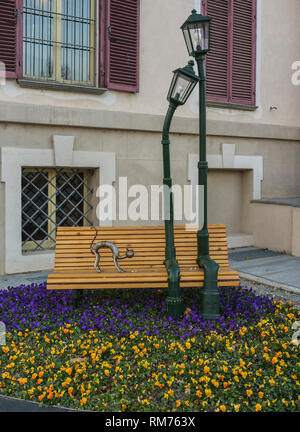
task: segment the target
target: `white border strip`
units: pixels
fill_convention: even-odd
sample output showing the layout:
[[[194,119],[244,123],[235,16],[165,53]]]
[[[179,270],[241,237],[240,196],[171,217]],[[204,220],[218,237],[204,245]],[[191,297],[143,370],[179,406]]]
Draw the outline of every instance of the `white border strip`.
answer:
[[[27,149],[21,148],[2,147],[1,152],[1,181],[5,183],[5,273],[10,274],[51,269],[54,265],[54,252],[46,252],[28,255],[22,255],[22,207],[21,203],[22,189],[21,181],[22,167],[56,167],[54,150]],[[72,160],[69,166],[76,168],[99,168],[99,185],[112,185],[115,180],[116,171],[115,162],[115,153],[103,152],[75,151],[74,150]],[[102,226],[111,226],[113,221],[107,221],[103,222],[99,221]]]
[[[207,155],[208,167],[210,169],[215,169],[248,170],[253,170],[253,188],[252,199],[258,200],[261,199],[261,183],[263,179],[263,156],[235,156],[235,144],[222,144],[222,154],[216,155]],[[199,154],[188,154],[188,179],[192,185],[198,185],[198,167]]]

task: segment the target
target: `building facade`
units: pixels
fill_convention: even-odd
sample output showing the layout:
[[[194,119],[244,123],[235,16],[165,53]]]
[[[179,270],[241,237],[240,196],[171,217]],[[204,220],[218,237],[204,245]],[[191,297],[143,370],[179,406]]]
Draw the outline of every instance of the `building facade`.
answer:
[[[58,225],[93,225],[159,224],[160,220],[127,220],[119,217],[119,209],[124,203],[118,201],[116,219],[103,222],[96,211],[99,200],[98,187],[102,185],[114,185],[118,193],[119,178],[126,178],[127,186],[143,185],[147,188],[162,184],[162,167],[161,132],[167,105],[166,96],[174,69],[184,66],[189,60],[180,27],[193,8],[212,17],[211,50],[207,58],[207,147],[209,171],[208,178],[208,223],[226,223],[231,246],[254,245],[276,249],[300,256],[300,169],[300,72],[300,4],[297,0],[144,0],[0,0],[0,59],[1,71],[0,106],[0,274],[51,269],[54,261],[55,231]],[[198,98],[196,90],[186,105],[177,110],[172,126],[171,143],[172,174],[174,182],[180,186],[197,183],[198,141]]]

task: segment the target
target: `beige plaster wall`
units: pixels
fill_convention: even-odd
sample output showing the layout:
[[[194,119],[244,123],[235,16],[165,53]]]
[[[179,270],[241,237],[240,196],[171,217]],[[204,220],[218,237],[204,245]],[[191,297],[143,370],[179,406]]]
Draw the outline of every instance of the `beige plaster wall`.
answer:
[[[146,185],[159,184],[162,176],[162,165],[161,134],[157,132],[151,132],[101,129],[97,128],[80,128],[56,126],[29,125],[8,123],[0,124],[0,146],[10,147],[52,148],[52,135],[75,135],[75,141],[74,150],[101,151],[115,152],[117,161],[117,176],[128,176],[131,184],[142,183]],[[236,145],[236,155],[256,155],[263,156],[264,162],[264,179],[262,183],[262,198],[299,196],[300,183],[297,183],[300,152],[298,141],[290,141],[263,139],[251,139],[208,135],[207,154],[221,154],[222,143],[232,143]],[[173,133],[171,139],[172,174],[175,183],[187,184],[187,159],[189,153],[198,153],[198,135]],[[243,188],[247,193],[252,189],[248,186]],[[248,180],[244,175],[243,181],[251,182],[251,175]],[[248,194],[249,201],[253,198]]]
[[[296,207],[281,205],[269,204],[251,203],[250,208],[250,224],[254,238],[255,246],[266,248],[273,250],[288,253],[300,257],[300,208]]]
[[[291,80],[293,72],[292,64],[300,59],[299,49],[300,29],[300,2],[296,0],[257,0],[258,9],[257,14],[258,20],[257,37],[257,75],[256,80],[257,110],[252,113],[240,112],[236,110],[224,110],[209,108],[209,118],[220,119],[225,118],[229,121],[251,121],[274,124],[299,125],[300,95],[300,86],[294,86]],[[278,110],[270,110],[270,106],[275,106]]]
[[[200,0],[141,0],[141,43],[140,92],[136,94],[114,91],[108,91],[102,95],[82,94],[21,88],[14,80],[7,80],[6,86],[0,86],[0,146],[36,148],[52,148],[52,135],[75,135],[75,150],[116,152],[117,176],[128,176],[128,185],[141,183],[149,187],[153,184],[160,184],[162,177],[162,161],[160,137],[164,114],[167,108],[166,95],[170,82],[173,69],[185,65],[188,59],[182,34],[179,28],[193,7],[198,7]],[[299,120],[300,104],[300,86],[294,87],[291,82],[292,63],[300,59],[299,51],[300,29],[300,0],[258,0],[258,27],[257,108],[254,112],[208,107],[208,154],[220,154],[222,143],[236,144],[236,155],[258,155],[264,157],[264,179],[262,183],[262,198],[299,196],[300,184],[300,124]],[[209,223],[226,223],[229,232],[244,232],[255,235],[255,245],[299,254],[299,210],[279,206],[250,203],[252,188],[252,172],[246,171],[210,170],[208,176],[209,199],[208,204]],[[178,109],[172,127],[171,144],[172,172],[174,183],[187,184],[187,158],[189,153],[198,153],[198,101],[196,92],[185,106]],[[5,185],[0,183],[0,274],[3,273],[3,236],[5,228],[4,207]],[[271,105],[278,109],[270,111]]]
[[[299,141],[289,141],[274,139],[267,139],[253,138],[243,139],[235,137],[209,136],[207,148],[208,154],[220,154],[222,143],[227,143],[236,144],[236,155],[246,156],[249,155],[258,155],[263,157],[263,171],[264,178],[262,184],[262,198],[279,198],[299,196],[300,192],[300,180],[299,176],[300,156],[300,145]]]
[[[128,176],[128,186],[136,184],[144,184],[149,190],[152,184],[160,185],[162,181],[162,163],[161,134],[157,131],[119,130],[84,127],[6,123],[0,123],[0,147],[47,149],[53,149],[53,135],[73,135],[75,139],[74,150],[116,152],[116,178]],[[260,204],[249,204],[252,198],[252,171],[225,170],[208,170],[208,223],[225,223],[229,233],[245,232],[250,234],[254,233],[255,245],[290,252],[294,249],[298,254],[299,214],[293,222],[295,241],[291,247],[291,233],[288,226],[292,226],[292,217],[290,209],[279,205],[274,216],[270,211],[277,206]],[[264,180],[262,184],[262,197],[298,196],[300,184],[296,184],[299,150],[299,142],[291,140],[278,140],[208,135],[208,154],[220,154],[223,143],[235,143],[237,155],[262,155],[264,159]],[[174,184],[188,185],[188,155],[198,153],[198,134],[171,133],[171,165]],[[4,211],[5,184],[0,184],[0,274],[3,273],[3,242],[5,226]],[[120,221],[114,224],[135,224],[135,222]],[[149,221],[144,223],[162,223]]]
[[[25,124],[6,123],[0,125],[0,146],[10,147],[45,148],[52,148],[52,135],[75,135],[75,141],[74,150],[99,151],[116,152],[117,168],[117,178],[121,176],[128,176],[128,184],[143,184],[147,186],[154,184],[160,184],[162,179],[162,151],[160,142],[161,136],[159,132],[150,132],[93,128],[82,128]],[[262,183],[262,198],[297,196],[300,186],[295,180],[298,169],[299,142],[290,141],[275,141],[264,139],[252,139],[215,136],[208,135],[208,154],[220,154],[223,142],[236,144],[236,155],[259,155],[264,157],[264,179]],[[209,171],[209,221],[217,222],[222,214],[234,232],[241,230],[247,232],[249,224],[248,217],[249,203],[252,198],[252,172],[234,172],[222,170],[223,171]],[[187,184],[187,166],[188,154],[198,153],[198,135],[173,133],[171,137],[171,148],[172,174],[174,183]],[[220,212],[215,212],[216,203],[220,204]],[[230,199],[230,207],[226,204]]]
[[[255,203],[251,203],[250,210],[250,224],[254,239],[255,246],[259,247],[287,253],[291,253],[292,241],[292,219],[293,207],[280,205],[275,205]]]
[[[292,248],[292,254],[298,257],[300,257],[300,208],[296,207],[293,208],[292,223],[292,245],[291,250]]]
[[[141,51],[140,74],[140,92],[136,94],[114,91],[109,91],[102,95],[92,95],[34,90],[20,88],[14,80],[7,80],[7,86],[0,86],[0,101],[7,101],[40,105],[71,107],[75,110],[79,108],[152,114],[164,114],[167,108],[166,95],[170,82],[173,69],[185,65],[188,59],[181,31],[180,26],[189,14],[192,8],[199,5],[199,0],[141,0]],[[291,82],[292,63],[299,60],[300,18],[300,0],[258,0],[258,4],[257,97],[257,110],[253,112],[215,108],[208,108],[208,118],[233,122],[245,122],[278,124],[299,126],[300,96],[300,86],[294,87]],[[197,117],[197,91],[187,104],[178,111],[178,116]],[[270,105],[277,106],[277,110],[270,111]]]

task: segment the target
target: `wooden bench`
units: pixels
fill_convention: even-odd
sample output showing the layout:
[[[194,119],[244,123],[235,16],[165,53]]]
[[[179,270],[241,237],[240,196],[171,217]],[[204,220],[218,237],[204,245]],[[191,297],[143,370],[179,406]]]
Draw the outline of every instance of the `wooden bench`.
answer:
[[[104,240],[114,242],[118,247],[122,255],[127,248],[135,250],[135,254],[133,258],[120,261],[122,267],[127,273],[118,273],[114,266],[111,251],[104,249],[100,250],[101,258],[100,263],[103,273],[97,273],[94,268],[95,257],[90,250],[90,245],[95,234],[95,230],[90,227],[61,227],[57,228],[55,263],[54,272],[48,276],[47,289],[78,289],[133,288],[168,288],[167,272],[163,264],[165,257],[165,232],[163,226],[144,226],[142,227],[104,227],[98,228],[98,236],[96,241]],[[180,287],[202,287],[204,280],[204,270],[197,267],[196,260],[197,250],[196,229],[186,231],[185,226],[175,226],[175,242],[177,257],[180,268],[181,280]],[[210,255],[220,266],[218,274],[218,286],[239,286],[239,279],[238,272],[230,269],[228,259],[228,249],[226,235],[226,229],[224,225],[212,225],[208,227],[210,238]]]

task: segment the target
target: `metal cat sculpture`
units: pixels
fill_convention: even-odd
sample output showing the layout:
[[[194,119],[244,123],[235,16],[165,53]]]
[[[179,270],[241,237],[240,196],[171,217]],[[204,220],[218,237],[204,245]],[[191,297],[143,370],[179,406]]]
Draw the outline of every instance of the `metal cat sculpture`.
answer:
[[[96,257],[94,265],[95,270],[99,273],[103,272],[103,271],[100,266],[100,255],[99,250],[102,248],[107,248],[111,250],[113,257],[114,265],[118,272],[127,272],[119,265],[118,261],[126,258],[130,258],[134,257],[135,253],[133,249],[127,249],[124,255],[120,255],[118,247],[112,242],[108,241],[102,241],[95,243],[94,243],[97,236],[97,231],[96,229],[96,233],[90,247],[91,251],[95,256]]]

